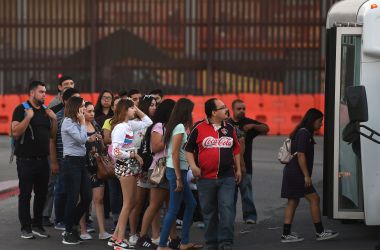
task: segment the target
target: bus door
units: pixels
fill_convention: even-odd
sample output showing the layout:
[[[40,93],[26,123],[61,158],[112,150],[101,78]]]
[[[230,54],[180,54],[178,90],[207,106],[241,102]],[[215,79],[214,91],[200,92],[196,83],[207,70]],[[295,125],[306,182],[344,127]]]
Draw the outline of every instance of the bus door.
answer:
[[[325,148],[324,189],[324,210],[328,207],[328,215],[335,219],[364,219],[362,168],[361,159],[360,140],[353,144],[349,144],[342,139],[342,131],[349,122],[346,94],[345,89],[350,86],[360,86],[361,72],[362,27],[338,27],[334,28],[334,39],[329,40],[334,42],[328,46],[335,46],[333,55],[328,56],[327,60],[332,57],[336,64],[330,63],[334,74],[331,79],[326,79],[326,103]]]

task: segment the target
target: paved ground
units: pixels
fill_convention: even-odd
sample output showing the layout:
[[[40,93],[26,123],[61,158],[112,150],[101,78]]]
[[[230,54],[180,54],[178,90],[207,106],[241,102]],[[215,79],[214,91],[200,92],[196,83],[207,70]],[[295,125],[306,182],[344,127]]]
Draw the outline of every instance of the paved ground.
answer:
[[[242,222],[240,203],[239,205],[235,233],[236,245],[235,249],[243,250],[258,249],[325,249],[374,249],[377,239],[377,233],[380,232],[379,227],[366,227],[362,223],[350,224],[343,224],[339,221],[323,218],[325,227],[334,229],[340,232],[340,237],[335,240],[323,242],[316,242],[314,238],[314,232],[306,202],[302,201],[297,211],[293,230],[305,236],[305,241],[297,244],[280,244],[279,239],[282,232],[282,221],[284,200],[280,199],[280,192],[282,173],[282,165],[277,163],[276,154],[283,137],[258,137],[254,144],[254,176],[253,180],[255,192],[255,199],[259,217],[259,224],[247,228]],[[0,214],[1,218],[0,231],[0,250],[23,249],[67,249],[76,248],[107,249],[105,243],[97,240],[91,241],[79,246],[69,247],[60,243],[59,232],[53,229],[48,229],[52,237],[48,239],[25,240],[19,239],[19,225],[17,217],[17,197],[11,197],[7,199],[0,200]],[[8,138],[0,136],[0,156],[2,160],[0,164],[0,181],[13,180],[17,178],[15,165],[8,166],[9,153],[8,146]],[[318,138],[316,148],[315,170],[313,180],[320,194],[322,191],[322,139]],[[191,232],[191,238],[199,242],[203,242],[202,230],[194,227]],[[243,230],[248,232],[244,234],[239,232]]]

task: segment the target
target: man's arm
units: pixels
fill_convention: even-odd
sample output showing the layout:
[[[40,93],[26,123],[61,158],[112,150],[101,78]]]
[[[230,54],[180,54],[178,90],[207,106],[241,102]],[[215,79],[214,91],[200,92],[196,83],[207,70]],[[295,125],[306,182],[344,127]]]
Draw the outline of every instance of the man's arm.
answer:
[[[243,131],[247,132],[253,129],[257,131],[261,134],[267,134],[269,132],[269,128],[268,125],[261,123],[257,124],[251,123],[253,124],[247,124],[243,126]]]
[[[19,115],[19,111],[17,110],[16,109],[15,113],[13,117],[13,120],[11,125],[12,135],[13,136],[17,138],[24,134],[30,123],[30,122],[34,115],[34,113],[33,109],[29,109],[25,110],[25,116],[23,120],[21,121],[16,121],[18,120],[14,118]]]
[[[241,180],[241,175],[240,158],[240,154],[236,154],[234,155],[235,169],[236,167],[235,172],[235,179],[237,184],[239,184]]]
[[[185,152],[186,158],[192,171],[194,177],[200,177],[201,175],[201,169],[196,165],[195,160],[194,153],[190,152],[186,152],[186,154]]]
[[[50,157],[50,164],[51,170],[53,174],[57,174],[59,171],[59,166],[56,153],[56,136],[52,137],[51,137],[49,141]]]

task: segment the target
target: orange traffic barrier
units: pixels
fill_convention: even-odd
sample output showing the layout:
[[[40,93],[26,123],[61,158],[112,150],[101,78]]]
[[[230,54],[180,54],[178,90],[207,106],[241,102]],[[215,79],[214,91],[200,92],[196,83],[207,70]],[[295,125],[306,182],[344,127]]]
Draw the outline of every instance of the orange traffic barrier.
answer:
[[[90,94],[92,95],[92,102],[95,106],[98,100],[99,94],[99,93],[94,93]]]
[[[21,104],[20,97],[17,95],[2,95],[4,96],[0,96],[0,133],[3,134],[9,134],[10,132],[10,126],[12,119],[13,112],[16,106],[20,105]]]
[[[176,101],[183,97],[191,99],[195,103],[193,114],[194,123],[198,120],[204,119],[204,104],[207,99],[215,97],[221,99],[231,111],[232,102],[236,99],[242,99],[246,104],[246,116],[267,124],[270,128],[270,135],[288,135],[301,120],[306,111],[310,108],[316,108],[324,112],[324,94],[319,94],[311,95],[307,94],[299,95],[270,95],[266,94],[262,95],[253,93],[243,93],[238,95],[232,94],[199,96],[189,95],[168,95],[164,97],[167,99],[172,99]],[[15,107],[25,101],[30,97],[26,94],[20,94],[18,95],[6,95],[0,96],[0,129],[0,134],[8,134],[13,111]],[[99,93],[84,93],[80,95],[87,101],[92,101],[95,106]],[[47,105],[54,97],[54,95],[47,95],[46,100]],[[320,134],[324,131],[321,129]]]
[[[88,101],[94,104],[95,106],[95,103],[93,103],[93,98],[92,94],[86,93],[80,93],[81,99],[82,97],[85,102],[86,102]]]
[[[193,117],[193,121],[195,122],[204,119],[205,115],[204,110],[204,104],[207,99],[204,99],[204,96],[193,96],[189,95],[191,96],[186,96],[186,97],[194,102]]]

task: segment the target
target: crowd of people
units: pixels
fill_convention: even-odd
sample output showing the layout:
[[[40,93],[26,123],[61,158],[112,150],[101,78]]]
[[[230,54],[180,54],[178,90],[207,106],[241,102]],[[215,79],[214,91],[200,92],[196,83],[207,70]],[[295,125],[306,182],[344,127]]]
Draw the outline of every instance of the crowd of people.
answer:
[[[30,99],[15,108],[12,120],[11,132],[13,136],[20,190],[18,212],[21,228],[21,238],[31,239],[37,236],[45,238],[50,237],[43,227],[50,226],[62,231],[62,244],[74,245],[93,238],[92,212],[95,211],[98,228],[98,238],[116,250],[133,249],[137,247],[162,250],[177,249],[233,249],[236,205],[239,190],[241,196],[244,223],[256,224],[258,217],[253,199],[252,178],[252,143],[255,136],[267,134],[270,129],[267,125],[245,116],[246,103],[238,99],[231,104],[232,115],[221,99],[211,98],[205,102],[205,119],[194,123],[192,115],[194,103],[185,97],[177,101],[163,98],[162,90],[156,89],[144,95],[137,88],[115,94],[107,89],[101,92],[96,103],[88,102],[81,97],[71,77],[64,76],[59,79],[57,96],[46,108],[45,103],[46,87],[42,81],[32,81],[29,86]],[[288,199],[281,242],[296,242],[304,240],[301,236],[291,231],[291,225],[300,198],[306,198],[310,203],[312,219],[315,226],[317,240],[332,239],[339,233],[324,229],[321,221],[319,197],[311,181],[315,141],[313,135],[322,125],[323,114],[319,110],[310,109],[290,136],[292,143],[291,151],[296,157],[285,166],[281,197]],[[190,228],[195,221],[204,230],[205,246],[190,240]],[[100,168],[105,168],[103,159],[108,159],[112,166],[113,172],[106,177],[99,174]],[[33,219],[30,214],[30,205],[32,191],[34,192]],[[112,228],[107,229],[106,219],[112,219]]]

